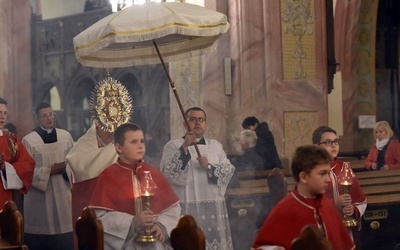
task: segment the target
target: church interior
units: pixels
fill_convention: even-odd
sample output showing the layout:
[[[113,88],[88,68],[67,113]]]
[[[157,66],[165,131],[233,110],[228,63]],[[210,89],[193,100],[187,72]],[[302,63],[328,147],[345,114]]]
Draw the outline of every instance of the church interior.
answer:
[[[374,123],[384,120],[389,123],[396,137],[400,136],[400,82],[399,78],[400,46],[400,1],[394,0],[188,0],[182,2],[196,4],[225,14],[230,25],[229,30],[216,41],[215,49],[206,54],[168,63],[167,67],[185,109],[194,106],[202,107],[207,113],[207,136],[220,141],[229,157],[240,155],[240,135],[243,119],[254,115],[261,121],[267,122],[273,135],[279,156],[285,164],[284,172],[288,170],[292,155],[298,146],[311,144],[312,131],[323,124],[335,128],[341,141],[339,156],[358,164],[364,160],[374,141]],[[181,114],[161,64],[106,69],[82,66],[76,59],[72,38],[99,20],[113,13],[112,0],[0,0],[0,62],[0,96],[8,100],[8,122],[15,125],[21,138],[35,127],[34,106],[43,101],[50,103],[55,113],[57,127],[68,130],[76,142],[90,127],[92,115],[90,108],[91,92],[96,84],[109,74],[125,86],[132,98],[134,111],[130,121],[139,124],[147,136],[152,138],[150,163],[159,164],[164,145],[170,140],[181,137],[186,133]],[[361,230],[354,235],[358,242],[357,249],[393,249],[400,241],[400,190],[379,191],[381,187],[370,185],[366,189],[367,199],[373,201],[368,206]],[[248,249],[257,229],[270,209],[269,197],[265,190],[257,189],[267,185],[266,176],[250,177],[243,173],[241,182],[250,186],[228,190],[226,196],[232,230],[246,224],[253,231],[248,234],[236,233],[235,250]],[[392,186],[400,185],[400,172],[394,169]],[[367,181],[371,176],[360,170],[358,179]],[[291,177],[287,176],[287,188],[291,188]],[[259,184],[248,181],[254,177]]]

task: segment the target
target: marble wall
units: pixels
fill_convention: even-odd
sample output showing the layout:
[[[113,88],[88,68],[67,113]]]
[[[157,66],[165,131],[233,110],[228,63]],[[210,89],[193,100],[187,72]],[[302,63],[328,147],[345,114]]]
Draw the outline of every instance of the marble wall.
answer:
[[[0,91],[0,95],[8,101],[8,109],[9,113],[7,121],[12,123],[17,126],[18,135],[22,136],[30,132],[33,126],[31,96],[31,52],[30,29],[31,14],[29,5],[26,0],[15,0],[11,1],[0,1]]]
[[[257,116],[259,120],[268,122],[275,139],[279,155],[290,158],[294,148],[300,144],[311,143],[310,133],[315,126],[328,124],[326,35],[325,24],[325,8],[324,1],[314,0],[288,1],[240,0],[204,0],[204,6],[226,14],[231,25],[229,31],[218,40],[214,51],[204,56],[186,59],[169,65],[172,77],[176,84],[185,109],[194,106],[200,106],[208,112],[208,130],[207,135],[221,141],[229,155],[239,152],[237,143],[242,121],[247,116]],[[30,10],[23,0],[1,1],[0,37],[1,47],[0,94],[10,98],[10,121],[14,122],[24,135],[33,127],[31,116],[31,106],[30,25]],[[336,58],[340,63],[343,87],[343,103],[346,110],[343,114],[344,134],[352,140],[355,109],[354,102],[356,91],[353,71],[356,67],[357,62],[352,51],[357,38],[360,3],[356,1],[337,0],[335,24]],[[179,137],[184,133],[182,116],[176,105],[175,98],[170,91],[170,116],[171,138]],[[225,82],[225,73],[231,74],[231,82]],[[351,151],[356,143],[351,142],[345,149]],[[299,57],[298,45],[305,54]],[[299,8],[289,8],[290,2]],[[227,72],[225,62],[231,62]],[[227,86],[232,92],[226,92]],[[303,35],[297,32],[302,29]],[[309,129],[299,129],[305,126]]]
[[[310,131],[298,130],[296,126],[304,121],[311,122],[314,127],[318,124],[327,124],[327,88],[326,57],[324,41],[325,34],[324,19],[323,15],[325,6],[319,1],[302,1],[310,3],[311,22],[307,28],[311,32],[305,37],[299,38],[307,42],[318,43],[318,46],[307,46],[308,53],[302,63],[308,74],[301,77],[294,77],[294,73],[286,76],[284,69],[290,63],[298,68],[298,59],[289,57],[295,49],[296,41],[291,45],[284,45],[282,38],[282,31],[285,27],[298,25],[295,20],[288,19],[286,23],[282,22],[282,6],[286,1],[249,1],[245,0],[215,1],[205,1],[205,7],[227,14],[231,26],[229,31],[219,39],[216,50],[200,58],[201,70],[201,77],[196,76],[191,83],[188,77],[185,85],[196,86],[192,88],[183,87],[179,89],[181,95],[190,100],[190,105],[199,105],[206,110],[208,118],[208,129],[207,136],[215,138],[223,143],[228,153],[237,153],[237,142],[241,127],[242,120],[248,116],[257,116],[259,120],[268,122],[271,130],[274,135],[278,151],[281,156],[291,157],[293,147],[299,144],[311,143]],[[230,58],[231,63],[232,89],[232,95],[225,94],[224,69],[224,58]],[[172,66],[175,76],[184,75],[186,71],[182,68],[179,72],[178,67]],[[188,66],[191,62],[195,62],[192,69],[197,69],[198,59],[191,59],[182,63]],[[289,32],[286,36],[298,40],[299,36]],[[287,59],[283,59],[283,50],[289,50]],[[179,117],[176,112],[171,109],[171,117]],[[296,116],[288,116],[284,117],[287,112]],[[303,138],[295,142],[295,138]],[[183,124],[181,119],[177,124]],[[171,97],[171,102],[176,101]]]

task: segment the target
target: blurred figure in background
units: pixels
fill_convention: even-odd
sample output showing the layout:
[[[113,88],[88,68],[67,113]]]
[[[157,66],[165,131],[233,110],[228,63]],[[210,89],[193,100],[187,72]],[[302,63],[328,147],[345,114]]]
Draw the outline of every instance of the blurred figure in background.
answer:
[[[232,163],[236,168],[237,171],[261,170],[264,168],[263,161],[261,157],[256,151],[255,144],[256,146],[257,137],[256,132],[251,130],[245,130],[240,133],[240,142],[242,154],[235,158]]]
[[[375,124],[374,129],[374,139],[377,141],[373,144],[365,161],[365,168],[369,170],[381,170],[400,169],[400,146],[398,140],[393,137],[394,134],[388,122],[384,121],[380,121]]]
[[[242,125],[243,129],[251,130],[256,132],[257,137],[257,141],[255,146],[256,152],[262,157],[264,165],[264,169],[282,168],[282,164],[279,157],[275,144],[273,135],[269,129],[268,124],[265,122],[259,123],[259,121],[256,117],[252,116],[253,117],[248,117],[243,120]]]

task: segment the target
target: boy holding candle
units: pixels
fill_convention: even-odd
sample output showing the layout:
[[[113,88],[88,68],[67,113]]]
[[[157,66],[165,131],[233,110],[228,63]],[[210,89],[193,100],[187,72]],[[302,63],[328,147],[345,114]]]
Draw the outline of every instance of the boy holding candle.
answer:
[[[145,154],[145,148],[143,132],[139,126],[127,123],[118,127],[114,133],[114,145],[119,157],[116,163],[105,169],[98,177],[95,189],[88,205],[94,208],[98,218],[102,221],[104,230],[104,245],[105,249],[171,249],[169,241],[169,236],[171,231],[177,224],[179,220],[181,210],[178,199],[168,182],[159,171],[143,162],[143,158]],[[141,195],[139,183],[144,177],[145,172],[149,171],[155,183],[158,187],[151,200],[151,210],[143,210],[139,200]],[[137,236],[142,232],[145,227],[150,228],[151,234],[156,236],[158,242],[152,243],[140,243],[136,241]]]
[[[365,211],[367,206],[367,201],[365,196],[356,177],[353,178],[349,194],[344,193],[338,180],[338,174],[342,171],[344,162],[337,159],[339,152],[340,144],[340,140],[337,135],[336,131],[329,127],[325,126],[320,126],[313,132],[312,139],[313,144],[318,145],[326,150],[331,156],[333,160],[331,164],[331,169],[330,174],[331,182],[326,192],[326,196],[334,201],[337,208],[346,216],[353,216],[360,224],[361,218]]]
[[[329,175],[331,158],[328,152],[320,147],[313,145],[297,147],[291,165],[291,170],[296,183],[295,189],[275,206],[270,213],[264,223],[253,245],[253,249],[290,249],[292,241],[296,238],[300,236],[301,231],[306,225],[313,224],[317,225],[324,235],[332,244],[335,249],[349,250],[355,248],[354,244],[343,223],[341,217],[337,211],[333,203],[328,199],[324,195],[330,181]]]

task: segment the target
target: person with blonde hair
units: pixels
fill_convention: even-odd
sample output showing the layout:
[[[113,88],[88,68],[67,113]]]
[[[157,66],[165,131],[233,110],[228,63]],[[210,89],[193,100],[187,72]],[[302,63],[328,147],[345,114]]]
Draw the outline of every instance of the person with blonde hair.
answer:
[[[381,170],[400,169],[400,146],[398,140],[393,137],[394,133],[387,121],[380,121],[375,124],[374,129],[374,138],[377,143],[373,144],[365,161],[365,168],[369,170]]]
[[[257,136],[255,131],[249,130],[243,130],[240,134],[240,142],[239,142],[241,146],[242,154],[240,155],[232,162],[238,171],[249,170],[263,170],[264,166],[262,157],[257,153],[255,147],[257,140]]]

